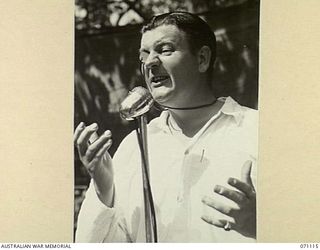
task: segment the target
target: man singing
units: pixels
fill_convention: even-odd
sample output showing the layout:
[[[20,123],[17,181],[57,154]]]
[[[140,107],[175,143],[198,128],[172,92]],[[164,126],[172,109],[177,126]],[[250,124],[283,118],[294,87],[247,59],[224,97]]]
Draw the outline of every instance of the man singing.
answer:
[[[216,39],[208,24],[195,15],[185,12],[175,12],[155,16],[142,30],[140,56],[142,71],[148,88],[153,98],[164,110],[159,117],[148,123],[148,147],[150,167],[150,180],[156,213],[158,242],[255,242],[256,234],[256,191],[257,132],[258,116],[257,111],[241,106],[230,97],[217,98],[211,87],[212,69],[215,59]],[[145,242],[145,224],[141,166],[140,154],[136,135],[133,131],[121,143],[113,159],[109,155],[108,150],[112,144],[110,131],[106,131],[91,144],[89,140],[99,127],[95,123],[88,126],[81,122],[75,130],[74,139],[82,162],[91,176],[91,182],[79,214],[76,242]]]

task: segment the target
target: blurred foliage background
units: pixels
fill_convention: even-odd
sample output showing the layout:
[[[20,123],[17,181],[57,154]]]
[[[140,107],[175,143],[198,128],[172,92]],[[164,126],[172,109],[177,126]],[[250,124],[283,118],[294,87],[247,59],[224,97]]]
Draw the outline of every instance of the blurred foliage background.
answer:
[[[163,0],[75,0],[75,76],[74,127],[83,121],[87,124],[98,122],[100,133],[107,129],[112,130],[114,143],[110,151],[112,156],[122,139],[133,129],[133,125],[121,119],[118,112],[120,103],[125,97],[130,89],[139,85],[144,85],[139,69],[138,51],[141,37],[140,30],[143,24],[154,15],[176,10],[184,10],[197,14],[209,23],[217,38],[217,59],[215,64],[212,85],[217,96],[231,96],[241,104],[253,108],[257,108],[258,102],[258,56],[259,34],[259,0],[180,0],[175,1]],[[77,215],[89,181],[89,177],[81,163],[75,149],[75,229]],[[152,112],[150,119],[158,115],[157,112]]]

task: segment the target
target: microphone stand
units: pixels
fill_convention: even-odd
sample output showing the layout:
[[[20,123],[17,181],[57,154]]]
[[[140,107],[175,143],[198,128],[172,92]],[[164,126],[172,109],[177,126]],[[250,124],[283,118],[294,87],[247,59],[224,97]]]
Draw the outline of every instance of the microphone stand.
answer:
[[[146,115],[142,115],[135,117],[138,125],[136,131],[141,155],[142,175],[143,186],[144,204],[145,220],[146,242],[150,243],[154,242],[158,242],[157,235],[157,230],[155,210],[153,200],[150,183],[149,166],[148,152],[147,137],[147,120]]]
[[[149,91],[141,86],[139,86],[129,91],[128,95],[122,102],[120,106],[120,113],[121,117],[127,120],[135,120],[137,124],[136,129],[137,137],[139,145],[141,156],[142,178],[143,188],[144,206],[145,220],[146,242],[158,242],[157,233],[156,217],[150,182],[147,138],[147,119],[145,114],[148,112],[154,103],[154,101]]]

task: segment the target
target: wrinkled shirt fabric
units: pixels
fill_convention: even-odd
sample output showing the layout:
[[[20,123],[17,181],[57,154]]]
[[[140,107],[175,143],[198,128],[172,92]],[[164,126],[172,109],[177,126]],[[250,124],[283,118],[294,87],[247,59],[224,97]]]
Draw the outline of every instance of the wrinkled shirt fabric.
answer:
[[[258,111],[240,105],[230,97],[227,98],[218,98],[224,103],[221,109],[191,138],[186,137],[179,128],[168,111],[163,111],[160,116],[151,121],[148,125],[148,147],[150,167],[150,178],[153,197],[155,205],[158,236],[159,242],[255,242],[255,240],[241,235],[233,230],[229,231],[210,225],[201,219],[202,214],[219,218],[231,219],[227,216],[200,202],[204,196],[209,196],[225,204],[234,206],[234,202],[213,192],[215,185],[222,185],[234,189],[226,183],[229,177],[241,178],[241,168],[248,159],[253,162],[251,177],[256,189],[256,183],[258,143]],[[121,143],[113,159],[115,190],[115,202],[112,208],[107,207],[101,202],[96,194],[94,186],[91,181],[79,214],[76,242],[145,242],[145,228],[141,162],[139,149],[136,135],[134,130]]]

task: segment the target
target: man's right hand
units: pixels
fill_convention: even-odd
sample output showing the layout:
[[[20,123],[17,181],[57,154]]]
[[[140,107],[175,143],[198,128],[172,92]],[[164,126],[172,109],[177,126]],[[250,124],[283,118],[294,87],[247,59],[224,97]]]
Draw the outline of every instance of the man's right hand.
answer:
[[[82,121],[77,127],[74,134],[74,142],[78,150],[79,155],[80,159],[94,181],[95,189],[98,196],[101,201],[102,202],[109,207],[113,206],[114,187],[113,180],[113,173],[112,160],[108,151],[112,144],[111,133],[109,130],[105,131],[99,138],[96,132],[98,130],[98,126],[95,122],[87,127]]]

